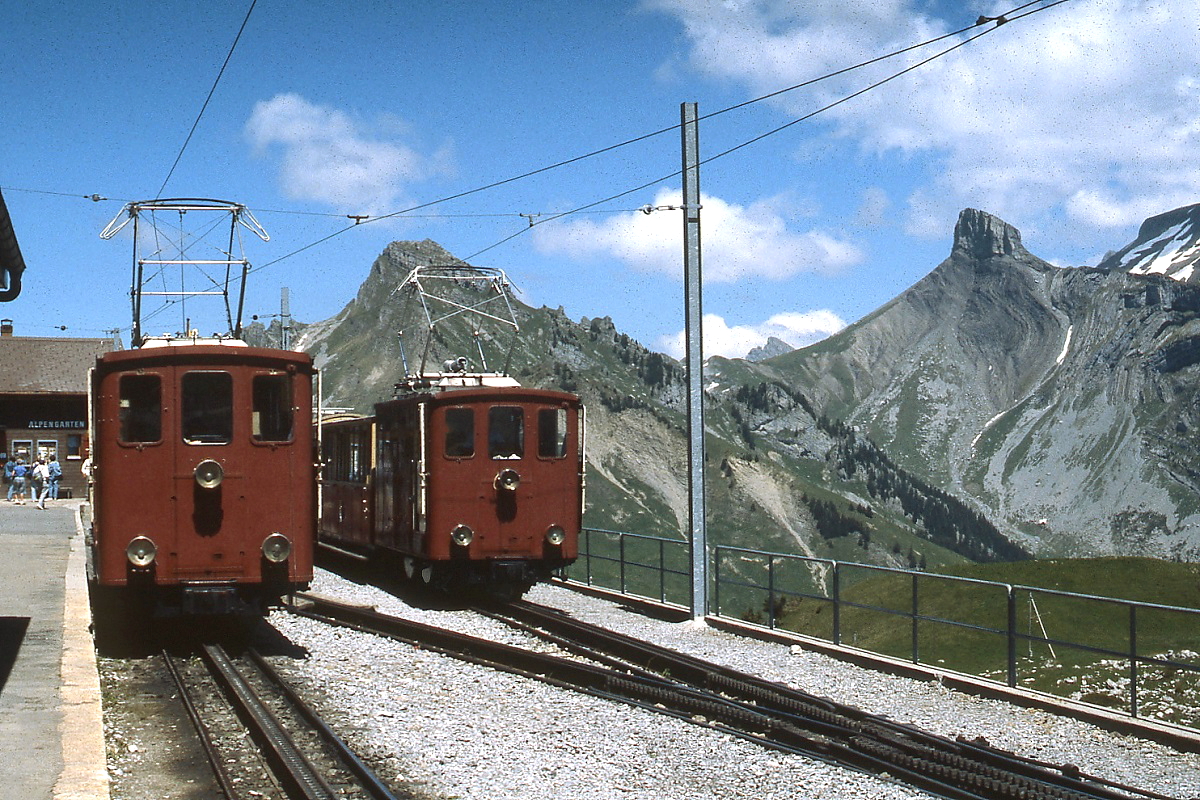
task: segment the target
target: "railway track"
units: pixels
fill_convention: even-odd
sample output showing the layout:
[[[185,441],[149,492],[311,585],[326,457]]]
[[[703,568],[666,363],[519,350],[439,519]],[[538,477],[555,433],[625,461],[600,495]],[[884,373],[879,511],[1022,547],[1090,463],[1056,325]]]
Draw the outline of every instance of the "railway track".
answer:
[[[1053,765],[1026,759],[988,746],[986,742],[941,737],[867,713],[575,620],[563,613],[522,602],[499,609],[477,609],[493,618],[549,641],[576,657],[571,658],[484,640],[317,597],[305,596],[292,611],[323,621],[375,633],[486,666],[682,718],[783,751],[806,755],[861,771],[887,776],[942,797],[959,799],[1002,798],[1084,800],[1170,799],[1163,795],[1105,781],[1068,765]]]
[[[163,650],[162,657],[197,731],[219,787],[228,800],[257,797],[285,797],[291,800],[332,800],[336,798],[366,798],[385,800],[397,797],[284,681],[263,657],[250,648],[238,659],[217,644],[204,644],[197,659],[178,659]],[[247,737],[253,742],[255,748],[246,748]]]

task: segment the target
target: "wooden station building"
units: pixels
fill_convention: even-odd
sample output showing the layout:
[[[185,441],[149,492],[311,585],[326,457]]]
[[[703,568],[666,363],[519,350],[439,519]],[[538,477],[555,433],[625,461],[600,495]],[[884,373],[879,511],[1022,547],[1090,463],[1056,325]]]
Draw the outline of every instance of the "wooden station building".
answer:
[[[37,456],[56,455],[62,468],[59,497],[86,497],[86,480],[80,469],[88,453],[88,374],[98,356],[120,347],[119,341],[111,338],[16,337],[12,320],[0,320],[0,453],[30,461]]]

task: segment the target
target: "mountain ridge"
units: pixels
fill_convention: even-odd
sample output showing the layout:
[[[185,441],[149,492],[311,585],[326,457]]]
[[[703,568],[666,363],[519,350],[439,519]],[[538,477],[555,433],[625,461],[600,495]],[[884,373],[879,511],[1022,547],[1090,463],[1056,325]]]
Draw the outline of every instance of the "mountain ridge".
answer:
[[[1200,438],[1200,286],[1178,277],[1123,269],[1151,242],[1176,242],[1197,206],[1149,219],[1136,240],[1095,267],[1059,268],[1028,252],[1016,227],[978,209],[961,212],[949,256],[912,286],[867,316],[819,343],[756,361],[715,357],[706,364],[710,526],[740,545],[891,565],[946,564],[962,558],[1129,554],[1200,559],[1200,471],[1192,463]],[[560,310],[516,304],[523,342],[513,358],[513,373],[523,384],[575,390],[587,402],[593,435],[589,455],[590,525],[680,536],[686,525],[684,370],[680,364],[621,333],[607,316],[573,321]],[[394,332],[404,326],[392,295],[408,270],[421,263],[457,263],[439,244],[428,241],[390,243],[372,265],[356,296],[336,316],[298,329],[298,343],[323,367],[329,404],[368,411],[372,403],[390,397],[405,358]],[[472,354],[472,336],[452,333],[438,344]],[[478,341],[492,344],[499,335],[485,330]]]
[[[1022,533],[1026,544],[1048,553],[1111,554],[1144,547],[1161,557],[1200,557],[1200,523],[1196,499],[1200,484],[1186,454],[1195,446],[1197,362],[1200,358],[1195,285],[1156,274],[1138,274],[1111,267],[1058,268],[1028,253],[1014,228],[983,212],[967,209],[960,216],[951,255],[918,283],[858,323],[816,345],[762,363],[777,379],[808,387],[819,407],[860,427],[908,469],[973,500],[1002,526]],[[1174,214],[1147,229],[1154,237]]]

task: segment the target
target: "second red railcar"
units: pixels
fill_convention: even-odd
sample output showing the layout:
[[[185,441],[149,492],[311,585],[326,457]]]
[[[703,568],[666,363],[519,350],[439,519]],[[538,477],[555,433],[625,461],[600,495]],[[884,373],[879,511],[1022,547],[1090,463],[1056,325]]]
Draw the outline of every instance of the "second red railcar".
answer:
[[[375,416],[328,422],[322,426],[324,461],[320,541],[361,555],[398,555],[408,577],[449,587],[477,585],[499,594],[517,594],[576,560],[584,497],[584,417],[579,398],[570,393],[505,386],[481,386],[443,391],[414,393],[375,405]]]

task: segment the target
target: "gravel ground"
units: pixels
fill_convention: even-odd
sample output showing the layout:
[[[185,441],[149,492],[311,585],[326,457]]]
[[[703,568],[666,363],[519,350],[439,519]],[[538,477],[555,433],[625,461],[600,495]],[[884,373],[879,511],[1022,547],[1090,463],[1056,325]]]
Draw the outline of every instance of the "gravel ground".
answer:
[[[726,734],[618,704],[579,695],[384,640],[277,612],[270,619],[279,631],[310,653],[308,659],[288,661],[280,666],[317,689],[319,707],[362,754],[385,766],[381,776],[417,788],[430,797],[621,800],[673,800],[677,798],[913,798],[927,795],[882,779],[813,761],[771,752]],[[1176,797],[1200,797],[1200,757],[1050,714],[959,694],[935,684],[885,676],[814,653],[750,639],[688,623],[668,624],[625,611],[611,603],[545,584],[527,594],[528,600],[561,608],[583,619],[946,735],[982,736],[995,746],[1051,762],[1074,764],[1088,772]],[[384,592],[320,570],[312,590],[347,601],[371,604],[385,612],[502,641],[525,643],[522,634],[468,612],[418,608]]]

